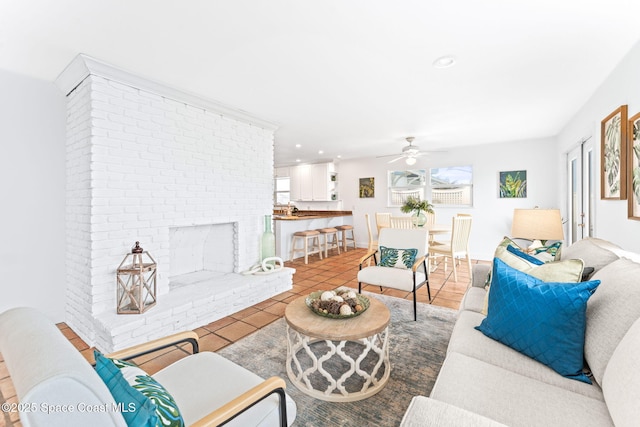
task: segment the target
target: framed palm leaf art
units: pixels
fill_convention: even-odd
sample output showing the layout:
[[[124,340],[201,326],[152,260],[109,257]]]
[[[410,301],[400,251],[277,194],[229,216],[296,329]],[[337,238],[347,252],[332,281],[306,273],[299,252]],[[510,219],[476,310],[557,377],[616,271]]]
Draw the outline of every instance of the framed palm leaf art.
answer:
[[[628,164],[627,176],[628,202],[628,219],[640,220],[640,112],[629,119],[628,126],[629,135],[627,152]]]
[[[627,165],[627,105],[622,105],[614,111],[601,122],[601,199],[618,200],[625,200],[627,197],[627,177],[626,173]]]
[[[527,198],[527,170],[518,170],[516,171],[503,171],[499,172],[499,198]]]

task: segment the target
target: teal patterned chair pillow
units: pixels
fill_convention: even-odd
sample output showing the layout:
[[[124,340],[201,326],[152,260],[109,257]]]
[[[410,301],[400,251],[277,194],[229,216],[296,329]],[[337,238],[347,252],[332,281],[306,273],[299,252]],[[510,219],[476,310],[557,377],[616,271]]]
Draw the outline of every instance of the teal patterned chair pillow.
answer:
[[[155,427],[159,425],[158,418],[156,414],[156,405],[147,397],[137,390],[131,387],[111,359],[107,358],[98,351],[94,351],[95,358],[96,362],[95,369],[97,373],[108,388],[119,408],[114,408],[114,410],[120,410],[126,422],[129,427]]]
[[[117,359],[110,359],[120,371],[123,377],[131,387],[139,392],[151,401],[155,406],[155,414],[157,417],[157,427],[185,427],[184,421],[177,405],[173,398],[162,385],[140,368],[131,363]]]
[[[414,248],[408,249],[398,249],[381,246],[380,249],[380,263],[377,265],[384,267],[390,267],[404,269],[408,269],[412,268],[416,258],[418,250]]]

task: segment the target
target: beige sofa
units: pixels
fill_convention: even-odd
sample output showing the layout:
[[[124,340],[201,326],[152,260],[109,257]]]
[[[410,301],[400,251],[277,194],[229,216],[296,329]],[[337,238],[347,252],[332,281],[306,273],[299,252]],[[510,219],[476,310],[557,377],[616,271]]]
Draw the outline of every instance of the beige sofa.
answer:
[[[583,259],[585,267],[593,267],[592,280],[599,279],[601,284],[587,302],[584,356],[586,363],[592,374],[592,385],[563,377],[548,367],[486,336],[475,328],[486,317],[481,313],[486,295],[485,282],[490,265],[474,265],[472,285],[465,295],[441,371],[429,397],[419,396],[413,399],[403,418],[402,426],[500,426],[636,426],[640,425],[640,307],[640,255],[628,252],[607,241],[592,238],[583,240],[563,249],[561,259]]]

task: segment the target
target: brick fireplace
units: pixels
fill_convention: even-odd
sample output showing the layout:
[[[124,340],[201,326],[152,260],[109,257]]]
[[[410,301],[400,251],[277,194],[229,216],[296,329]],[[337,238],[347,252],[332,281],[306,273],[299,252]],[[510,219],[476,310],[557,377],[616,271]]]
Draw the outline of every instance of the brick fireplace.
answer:
[[[67,243],[66,256],[67,270],[66,321],[86,342],[104,351],[110,351],[182,330],[193,329],[254,304],[291,288],[293,269],[285,269],[273,274],[257,276],[240,274],[259,261],[259,241],[263,226],[263,216],[272,211],[273,142],[275,126],[245,113],[127,72],[80,54],[58,78],[57,83],[67,96]],[[141,315],[116,315],[115,269],[136,240],[152,254],[158,265],[158,305]]]

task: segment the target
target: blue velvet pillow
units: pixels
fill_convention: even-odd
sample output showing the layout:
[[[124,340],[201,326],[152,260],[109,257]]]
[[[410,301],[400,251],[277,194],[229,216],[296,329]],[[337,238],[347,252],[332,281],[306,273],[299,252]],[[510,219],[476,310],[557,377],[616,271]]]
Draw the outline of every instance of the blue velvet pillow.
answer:
[[[158,418],[156,415],[156,405],[139,391],[130,386],[119,369],[115,365],[112,360],[106,357],[97,351],[94,351],[96,362],[95,370],[108,388],[117,404],[119,404],[122,410],[122,414],[126,422],[129,427],[156,427],[158,423]]]
[[[600,283],[599,280],[575,283],[560,283],[546,282],[510,267],[497,257],[494,261],[491,285],[489,293],[489,305],[487,317],[476,328],[488,336],[550,367],[563,376],[591,384],[589,378],[582,372],[587,301]]]
[[[380,261],[378,265],[384,267],[391,267],[403,269],[411,269],[414,263],[418,252],[416,248],[408,249],[398,249],[381,246],[380,249]]]

